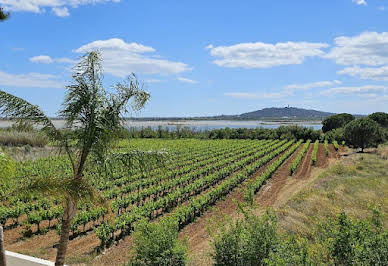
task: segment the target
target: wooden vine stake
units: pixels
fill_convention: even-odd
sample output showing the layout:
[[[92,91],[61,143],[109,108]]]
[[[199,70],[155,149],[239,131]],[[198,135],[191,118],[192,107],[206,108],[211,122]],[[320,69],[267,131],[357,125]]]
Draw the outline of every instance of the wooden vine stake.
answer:
[[[4,246],[4,241],[3,228],[4,227],[0,226],[0,266],[6,266],[6,262]]]

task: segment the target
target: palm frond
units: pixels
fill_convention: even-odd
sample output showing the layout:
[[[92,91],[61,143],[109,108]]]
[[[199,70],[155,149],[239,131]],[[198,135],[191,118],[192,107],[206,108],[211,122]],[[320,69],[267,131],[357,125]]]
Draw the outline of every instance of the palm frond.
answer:
[[[0,90],[0,113],[7,118],[12,120],[13,119],[30,121],[34,123],[42,126],[42,130],[46,132],[48,135],[50,137],[58,140],[60,134],[53,124],[50,118],[36,105],[30,103],[23,99],[8,93],[4,91]]]
[[[72,157],[72,153],[68,145],[66,138],[63,137],[61,133],[54,125],[51,119],[36,105],[34,105],[23,99],[8,93],[4,91],[0,90],[0,114],[11,120],[22,120],[31,122],[38,125],[42,126],[42,130],[47,136],[53,140],[58,141],[68,154],[72,164],[74,169],[74,162]]]
[[[0,21],[3,21],[9,18],[10,14],[6,12],[3,11],[3,8],[0,8]]]

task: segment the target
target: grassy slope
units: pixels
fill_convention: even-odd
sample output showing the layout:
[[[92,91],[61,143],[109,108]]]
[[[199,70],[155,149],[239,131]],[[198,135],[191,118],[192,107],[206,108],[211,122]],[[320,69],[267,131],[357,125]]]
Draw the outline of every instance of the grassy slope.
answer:
[[[336,217],[340,211],[344,210],[349,216],[360,218],[370,217],[372,206],[379,206],[386,221],[388,212],[388,146],[382,146],[376,151],[364,154],[354,154],[348,157],[335,164],[325,171],[313,182],[301,191],[278,210],[280,218],[280,228],[285,231],[292,232],[297,232],[307,236],[311,233],[318,223],[325,218]],[[386,228],[388,223],[385,223]]]

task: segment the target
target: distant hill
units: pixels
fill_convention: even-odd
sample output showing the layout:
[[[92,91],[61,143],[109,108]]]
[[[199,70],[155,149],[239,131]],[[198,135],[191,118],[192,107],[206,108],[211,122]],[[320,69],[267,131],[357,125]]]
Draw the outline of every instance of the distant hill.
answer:
[[[274,107],[270,108],[265,108],[261,110],[254,111],[241,114],[236,117],[243,119],[248,119],[271,118],[292,118],[296,119],[315,118],[315,119],[320,118],[324,118],[336,114],[334,113],[324,112],[315,110],[311,110],[299,108],[291,107],[277,108]]]

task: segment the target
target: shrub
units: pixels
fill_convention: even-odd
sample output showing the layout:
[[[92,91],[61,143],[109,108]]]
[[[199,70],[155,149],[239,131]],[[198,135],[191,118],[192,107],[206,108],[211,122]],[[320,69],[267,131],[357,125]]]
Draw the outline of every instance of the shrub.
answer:
[[[157,223],[150,223],[144,220],[138,223],[135,227],[133,235],[135,244],[136,255],[134,259],[129,265],[149,265],[153,266],[160,265],[171,265],[177,266],[186,264],[186,252],[187,248],[185,244],[178,240],[178,224],[167,219]]]
[[[262,217],[257,217],[249,211],[243,211],[244,219],[237,220],[236,222],[222,227],[219,234],[214,236],[213,243],[214,251],[212,255],[215,261],[215,265],[262,265],[264,261],[274,249],[278,241],[278,236],[276,232],[277,224],[277,219],[275,213],[271,211],[267,211]]]

